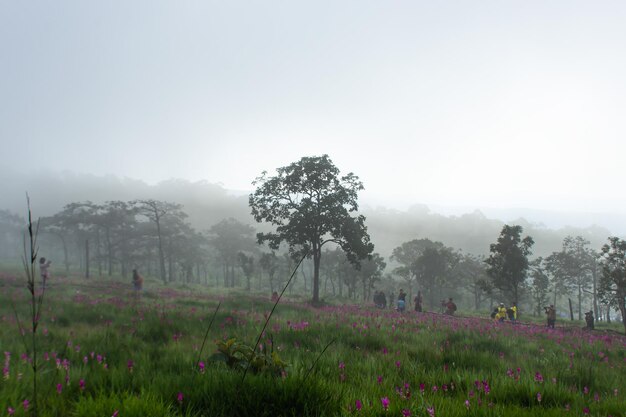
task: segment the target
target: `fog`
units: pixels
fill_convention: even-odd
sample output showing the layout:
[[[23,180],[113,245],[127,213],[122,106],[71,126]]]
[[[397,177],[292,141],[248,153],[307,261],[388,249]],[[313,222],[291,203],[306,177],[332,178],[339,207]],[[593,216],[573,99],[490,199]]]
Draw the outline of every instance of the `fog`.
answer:
[[[599,221],[595,222],[592,214],[580,215],[525,210],[495,210],[491,213],[477,209],[465,211],[459,207],[455,213],[448,206],[439,212],[423,204],[415,204],[408,208],[402,209],[377,205],[373,202],[362,201],[360,210],[367,218],[367,225],[377,252],[387,258],[393,249],[406,241],[419,238],[427,238],[476,255],[486,255],[489,250],[489,244],[495,241],[504,223],[519,224],[535,239],[534,255],[544,256],[561,249],[563,237],[581,235],[591,242],[592,247],[599,248],[610,234],[615,234],[619,224],[613,229]],[[221,185],[203,181],[194,182],[178,179],[164,181],[154,185],[135,179],[72,173],[39,172],[23,176],[10,176],[5,170],[0,179],[1,210],[6,210],[24,218],[26,214],[26,191],[29,195],[34,215],[38,217],[52,216],[69,203],[90,201],[97,204],[115,200],[128,201],[138,199],[153,199],[181,204],[190,224],[199,231],[206,231],[222,220],[232,218],[261,230],[267,225],[256,223],[250,214],[247,192],[228,190]],[[554,221],[552,228],[539,220]],[[605,216],[594,219],[608,220]]]
[[[622,193],[626,94],[625,72],[626,6],[623,2],[554,1],[454,3],[400,2],[384,6],[376,1],[295,3],[271,2],[194,2],[181,4],[159,1],[85,3],[66,1],[44,4],[0,3],[0,120],[3,166],[22,175],[68,172],[130,179],[154,185],[173,178],[222,184],[228,190],[250,191],[250,182],[263,170],[270,171],[307,155],[328,154],[342,171],[356,173],[365,183],[361,202],[405,211],[414,204],[426,204],[435,212],[458,215],[480,209],[486,216],[507,221],[521,216],[554,227],[597,224],[623,234],[626,194]]]

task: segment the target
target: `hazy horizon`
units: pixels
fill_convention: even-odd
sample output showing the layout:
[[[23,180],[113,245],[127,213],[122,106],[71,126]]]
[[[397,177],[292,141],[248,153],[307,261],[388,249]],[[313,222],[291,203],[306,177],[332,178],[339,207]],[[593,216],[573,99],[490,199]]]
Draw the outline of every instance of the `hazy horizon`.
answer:
[[[37,4],[4,1],[0,6],[0,96],[0,136],[3,166],[12,172],[65,171],[133,178],[153,184],[172,178],[219,183],[229,190],[249,190],[254,177],[307,156],[328,154],[342,172],[354,172],[366,184],[361,201],[401,209],[419,203],[453,213],[468,207],[491,213],[528,212],[532,221],[600,221],[606,215],[616,233],[626,233],[626,193],[622,192],[626,124],[626,3],[615,1],[596,3],[563,0],[552,2],[398,2],[383,4],[373,1],[296,3],[274,2],[174,2],[154,1],[87,3],[71,1]],[[562,218],[544,213],[571,213]]]
[[[103,176],[66,170],[62,171],[55,171],[48,169],[40,170],[36,169],[24,175],[5,169],[0,169],[0,191],[4,197],[0,204],[0,209],[7,209],[21,215],[25,206],[25,193],[29,191],[32,202],[47,205],[47,200],[54,194],[58,203],[56,209],[60,209],[63,204],[90,199],[97,201],[94,197],[105,184],[109,184],[108,193],[119,187],[117,199],[147,198],[145,195],[133,195],[133,187],[140,186],[156,189],[160,185],[181,180],[194,184],[203,182],[209,185],[221,187],[223,192],[234,197],[246,197],[253,189],[252,185],[248,190],[227,189],[223,184],[206,179],[198,181],[176,178],[151,183],[140,178],[122,177],[114,175]],[[453,216],[459,217],[478,211],[488,219],[498,220],[504,223],[509,223],[522,219],[538,228],[545,228],[555,230],[570,227],[585,229],[596,226],[605,228],[615,235],[626,236],[626,216],[619,213],[594,212],[556,211],[519,207],[455,206],[440,205],[419,200],[399,202],[389,202],[382,199],[373,198],[362,192],[358,202],[362,210],[389,210],[410,213],[414,211],[436,214],[448,217]],[[84,191],[78,193],[83,198],[74,198],[70,201],[60,201],[57,195],[64,182],[66,187],[74,187],[78,184],[83,188],[91,191],[86,196]],[[77,192],[67,191],[66,195],[76,195]]]

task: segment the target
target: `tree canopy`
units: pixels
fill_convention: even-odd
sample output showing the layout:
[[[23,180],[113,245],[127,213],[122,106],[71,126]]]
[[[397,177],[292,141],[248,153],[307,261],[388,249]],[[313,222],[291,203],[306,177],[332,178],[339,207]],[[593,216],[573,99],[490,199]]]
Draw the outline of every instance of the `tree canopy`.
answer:
[[[511,302],[518,303],[521,288],[526,278],[526,273],[529,267],[529,262],[528,257],[531,253],[531,249],[534,243],[533,239],[528,236],[521,238],[523,228],[518,225],[510,226],[505,224],[496,243],[490,245],[490,255],[486,262],[488,266],[487,272],[490,277],[495,288],[499,289],[505,297],[509,298]]]
[[[277,169],[275,176],[269,176],[266,171],[252,183],[258,188],[248,197],[252,214],[257,222],[268,222],[275,227],[275,231],[257,234],[259,244],[267,242],[271,249],[278,249],[281,242],[286,242],[293,257],[312,256],[314,265],[312,302],[319,303],[319,270],[323,244],[333,242],[341,247],[350,261],[356,265],[374,251],[365,223],[365,216],[355,215],[358,209],[358,192],[364,188],[357,176],[351,173],[341,176],[339,170],[327,155],[312,157],[303,157],[298,161]]]
[[[601,250],[602,268],[602,274],[600,282],[600,293],[605,300],[611,305],[618,308],[621,314],[625,332],[626,332],[626,240],[619,239],[618,237],[609,237],[609,243],[604,245]]]

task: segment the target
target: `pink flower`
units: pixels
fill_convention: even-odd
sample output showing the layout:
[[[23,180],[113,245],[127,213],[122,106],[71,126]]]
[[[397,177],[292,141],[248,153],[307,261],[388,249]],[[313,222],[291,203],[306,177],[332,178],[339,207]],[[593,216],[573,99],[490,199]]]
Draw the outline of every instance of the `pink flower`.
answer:
[[[467,398],[464,403],[467,409],[471,408],[470,407],[470,402]]]
[[[588,407],[584,407],[582,411],[583,411],[583,414],[587,415],[588,413],[589,415],[590,411]]]
[[[343,362],[339,362],[339,369],[343,370],[344,368],[345,370],[345,363]]]
[[[8,415],[12,416],[13,414],[14,416],[15,411],[16,410],[11,407],[8,407],[7,412],[8,410]]]
[[[411,415],[411,411],[408,409],[404,409],[400,412],[402,412],[402,416],[405,417],[410,417]]]
[[[536,372],[535,377],[536,378],[534,378],[536,382],[543,383],[544,380],[543,377],[540,372]]]
[[[380,374],[377,378],[377,382],[378,384],[382,384],[383,380],[383,376],[381,375]]]
[[[177,400],[179,404],[182,404],[184,397],[184,396],[182,392],[179,392],[177,395]]]
[[[541,393],[538,392],[536,396],[538,403],[539,401],[540,403],[542,398]]]
[[[79,389],[82,391],[84,391],[85,387],[85,383],[84,379],[80,379],[79,382]]]
[[[396,361],[395,364],[398,369],[400,368],[401,364],[401,362],[400,361]]]
[[[112,415],[111,417],[118,417],[119,413],[119,410],[115,410]]]
[[[30,403],[28,399],[25,399],[22,404],[25,411],[27,411],[29,407]]]
[[[435,417],[435,411],[434,407],[427,407],[427,411],[430,417]]]
[[[62,384],[58,383],[56,386],[56,390],[58,394],[61,394],[62,392]]]
[[[388,410],[389,405],[390,401],[389,401],[388,397],[382,397],[381,400],[382,405],[384,410]]]
[[[357,399],[355,402],[355,406],[357,411],[360,411],[362,408],[362,403],[361,401]]]
[[[204,373],[205,369],[205,363],[201,361],[198,364],[200,372],[203,373]]]
[[[134,362],[132,360],[128,360],[127,363],[127,367],[129,371],[130,372],[132,373],[133,372]]]

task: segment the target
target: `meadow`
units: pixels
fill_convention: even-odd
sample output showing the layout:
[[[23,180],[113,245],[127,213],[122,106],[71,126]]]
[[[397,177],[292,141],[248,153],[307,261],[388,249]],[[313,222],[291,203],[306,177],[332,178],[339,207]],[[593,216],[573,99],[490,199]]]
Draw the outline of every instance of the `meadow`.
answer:
[[[167,287],[149,281],[139,300],[134,297],[129,283],[110,279],[55,278],[45,293],[37,337],[38,415],[43,416],[98,416],[109,417],[152,416],[370,416],[626,416],[626,337],[611,331],[588,331],[558,323],[554,331],[538,323],[497,323],[485,317],[453,317],[432,313],[398,312],[357,305],[330,305],[314,308],[299,298],[282,299],[262,335],[261,331],[273,305],[267,297],[256,297],[241,293],[215,294],[211,288],[176,284]],[[33,411],[33,361],[35,357],[28,332],[30,308],[24,278],[18,273],[0,273],[0,350],[4,373],[0,383],[0,416],[27,416]],[[258,348],[251,354],[258,337]]]

